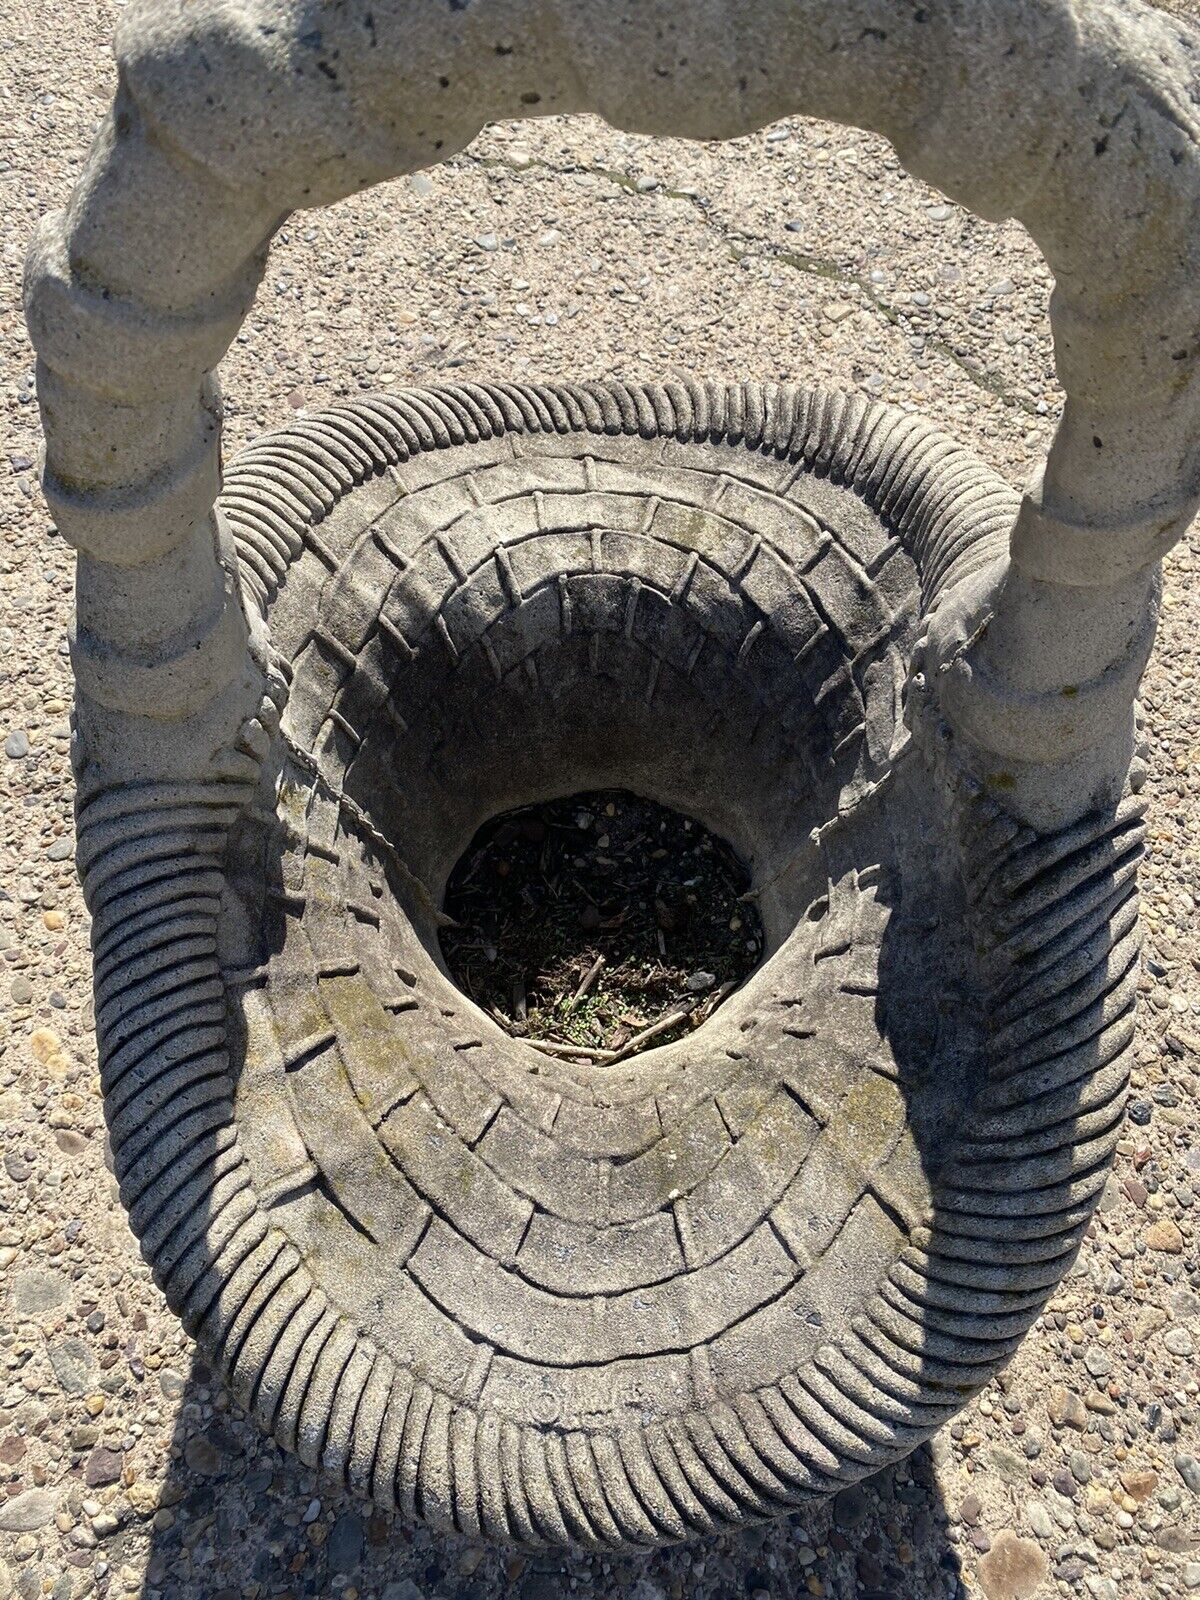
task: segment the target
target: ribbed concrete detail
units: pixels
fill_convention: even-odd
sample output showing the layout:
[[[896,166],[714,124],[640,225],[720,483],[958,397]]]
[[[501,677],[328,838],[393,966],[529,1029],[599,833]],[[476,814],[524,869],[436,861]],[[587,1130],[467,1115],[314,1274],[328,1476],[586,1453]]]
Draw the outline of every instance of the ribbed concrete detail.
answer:
[[[93,915],[102,1075],[121,1193],[161,1285],[241,1400],[281,1442],[385,1504],[464,1532],[535,1542],[645,1545],[769,1515],[858,1478],[923,1440],[1005,1361],[1072,1259],[1116,1141],[1134,996],[1139,800],[1048,835],[1018,824],[967,775],[919,680],[901,717],[908,667],[938,597],[989,562],[1008,534],[1016,499],[983,465],[920,422],[862,399],[805,390],[679,384],[461,387],[379,396],[316,415],[256,443],[229,470],[219,509],[236,541],[246,596],[270,624],[272,691],[213,781],[83,793],[78,854]],[[436,955],[436,907],[444,874],[482,816],[552,780],[569,791],[598,772],[720,819],[749,855],[771,945],[769,962],[694,1037],[611,1070],[562,1067],[509,1038],[452,988]]]

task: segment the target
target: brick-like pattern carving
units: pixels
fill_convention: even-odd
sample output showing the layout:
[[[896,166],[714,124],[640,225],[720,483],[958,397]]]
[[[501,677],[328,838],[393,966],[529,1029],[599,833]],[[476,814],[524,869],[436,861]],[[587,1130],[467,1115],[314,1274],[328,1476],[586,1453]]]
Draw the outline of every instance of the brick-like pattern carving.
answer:
[[[988,561],[1011,524],[1014,496],[967,453],[884,406],[797,390],[591,389],[457,389],[375,397],[320,414],[255,444],[230,470],[220,507],[237,541],[247,595],[268,617],[274,653],[272,698],[248,749],[258,780],[96,794],[80,810],[80,853],[94,914],[102,1072],[122,1193],[162,1287],[248,1407],[286,1445],[382,1502],[461,1531],[532,1541],[647,1544],[770,1514],[852,1480],[925,1438],[1008,1356],[1070,1260],[1101,1184],[1115,1135],[1132,1017],[1140,802],[1047,836],[1019,825],[960,772],[918,683],[901,709],[913,647],[940,590]],[[770,940],[770,960],[689,1039],[606,1069],[551,1060],[506,1035],[452,986],[437,957],[438,895],[447,870],[481,818],[513,800],[598,780],[641,787],[717,819],[748,850]]]

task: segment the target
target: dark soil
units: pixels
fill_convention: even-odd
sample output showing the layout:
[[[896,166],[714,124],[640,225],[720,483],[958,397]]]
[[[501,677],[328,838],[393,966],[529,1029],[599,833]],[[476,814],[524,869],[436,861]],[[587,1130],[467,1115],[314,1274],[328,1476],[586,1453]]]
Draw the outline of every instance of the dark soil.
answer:
[[[749,873],[729,845],[692,819],[621,790],[580,794],[504,814],[483,826],[450,877],[444,910],[454,923],[441,929],[442,950],[450,972],[461,988],[508,1030],[569,1058],[607,1060],[674,1040],[701,1023],[757,965],[763,949],[761,922],[752,903],[742,898],[750,887]]]

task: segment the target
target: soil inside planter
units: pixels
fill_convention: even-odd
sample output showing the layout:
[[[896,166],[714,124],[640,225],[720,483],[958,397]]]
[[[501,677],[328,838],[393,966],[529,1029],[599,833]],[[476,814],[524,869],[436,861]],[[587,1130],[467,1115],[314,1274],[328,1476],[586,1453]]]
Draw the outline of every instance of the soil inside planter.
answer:
[[[691,818],[623,790],[583,793],[505,813],[481,827],[447,883],[444,910],[454,924],[441,928],[441,945],[448,969],[459,986],[508,1031],[567,1058],[612,1061],[678,1038],[701,1024],[758,964],[763,952],[763,932],[757,909],[747,896],[750,874],[729,845]]]

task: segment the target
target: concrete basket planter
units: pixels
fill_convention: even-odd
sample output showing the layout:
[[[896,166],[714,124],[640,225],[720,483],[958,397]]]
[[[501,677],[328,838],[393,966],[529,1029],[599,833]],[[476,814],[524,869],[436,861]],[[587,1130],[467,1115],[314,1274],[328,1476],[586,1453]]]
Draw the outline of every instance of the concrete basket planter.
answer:
[[[417,22],[392,6],[345,7],[313,31],[303,5],[131,5],[119,39],[121,91],[67,214],[48,220],[30,252],[27,302],[47,438],[46,493],[80,556],[77,638],[78,860],[92,913],[100,1065],[121,1196],[161,1287],[244,1406],[286,1446],[381,1503],[467,1533],[537,1543],[653,1544],[777,1513],[863,1476],[924,1440],[1003,1365],[1071,1262],[1106,1175],[1122,1114],[1137,973],[1136,869],[1144,838],[1134,699],[1154,630],[1158,559],[1195,510],[1195,294],[1200,162],[1190,120],[1195,40],[1142,8],[1104,4],[741,6],[736,51],[721,7],[476,5]],[[800,108],[880,127],[914,168],[988,215],[1020,215],[1057,269],[1054,318],[1068,407],[1044,476],[1022,500],[971,454],[918,420],[862,397],[748,383],[464,385],[375,396],[300,418],[220,470],[216,364],[244,315],[280,216],[445,156],[490,117],[518,114],[538,82],[541,111],[597,109],[621,126],[723,138]],[[480,823],[510,806],[601,785],[626,787],[701,817],[749,860],[769,946],[761,969],[691,1037],[606,1068],[550,1062],[501,1030],[452,985],[437,948],[437,913],[448,872]],[[444,107],[428,75],[463,84]]]

